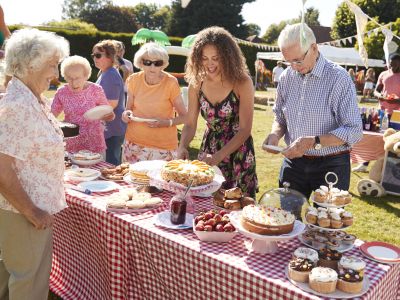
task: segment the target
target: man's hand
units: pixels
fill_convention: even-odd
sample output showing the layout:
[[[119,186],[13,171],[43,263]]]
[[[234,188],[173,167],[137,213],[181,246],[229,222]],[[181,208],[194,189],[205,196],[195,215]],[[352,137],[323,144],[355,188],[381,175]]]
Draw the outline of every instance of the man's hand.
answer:
[[[266,145],[278,146],[279,140],[278,136],[276,134],[272,133],[273,134],[269,134],[267,138],[264,140],[263,145],[263,146]],[[270,153],[276,154],[280,152],[276,151],[266,148],[262,147],[263,149],[264,150]]]
[[[313,148],[315,142],[315,138],[313,137],[301,137],[297,139],[285,150],[282,153],[284,156],[290,159],[302,157],[306,151],[307,151]]]

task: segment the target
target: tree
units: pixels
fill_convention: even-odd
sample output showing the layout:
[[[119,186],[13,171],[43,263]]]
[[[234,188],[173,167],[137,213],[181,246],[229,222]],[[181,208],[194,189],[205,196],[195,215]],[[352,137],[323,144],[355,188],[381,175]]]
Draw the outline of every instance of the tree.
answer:
[[[140,3],[133,7],[133,11],[138,27],[151,29],[164,30],[167,24],[170,14],[169,10],[170,10],[168,6],[159,7],[155,4],[150,4]]]
[[[95,32],[99,30],[92,24],[82,21],[78,19],[67,19],[69,20],[56,21],[52,21],[45,23],[45,25],[53,27],[63,28],[67,29],[78,30],[83,30],[89,32]]]
[[[281,32],[287,24],[293,24],[301,22],[301,17],[302,15],[300,11],[299,17],[292,19],[282,21],[278,24],[271,24],[267,29],[264,35],[263,34],[263,39],[269,44],[276,44],[278,38]],[[320,25],[319,18],[319,10],[314,8],[315,7],[308,7],[305,13],[304,19],[305,17],[305,23],[310,26],[314,26],[314,25],[318,26]]]
[[[132,32],[136,32],[138,28],[135,21],[135,18],[132,7],[123,7],[108,5],[101,8],[94,10],[89,11],[85,11],[81,13],[81,19],[87,22],[95,25],[99,30],[113,32],[124,32],[128,33]]]
[[[261,30],[260,26],[254,23],[249,23],[244,25],[248,28],[247,29],[248,36],[256,35],[257,36],[259,35]]]
[[[377,17],[377,22],[386,24],[390,22],[395,21],[400,14],[400,0],[352,0],[356,4],[362,9],[364,13],[373,18]],[[355,19],[354,14],[349,10],[348,6],[344,2],[336,9],[335,17],[333,22],[331,35],[333,39],[338,39],[354,35],[356,34],[356,30]]]
[[[207,27],[216,25],[223,27],[229,31],[233,35],[239,38],[246,38],[248,34],[246,25],[244,24],[244,20],[241,14],[242,8],[245,3],[253,2],[255,0],[191,0],[188,6],[183,9],[180,0],[175,0],[172,2],[171,13],[167,28],[167,33],[170,35],[184,37],[191,34],[194,34]]]
[[[62,7],[63,18],[66,19],[76,19],[80,18],[82,13],[100,9],[102,7],[108,5],[112,5],[112,0],[64,0]]]

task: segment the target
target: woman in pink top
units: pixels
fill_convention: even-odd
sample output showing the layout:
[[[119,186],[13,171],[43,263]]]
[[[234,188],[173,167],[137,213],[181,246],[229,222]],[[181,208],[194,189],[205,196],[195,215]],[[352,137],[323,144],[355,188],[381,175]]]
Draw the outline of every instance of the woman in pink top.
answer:
[[[103,153],[106,149],[104,134],[104,127],[101,120],[86,120],[83,115],[87,111],[99,105],[109,105],[102,87],[94,83],[87,81],[91,74],[91,68],[88,60],[80,56],[71,56],[64,60],[61,65],[61,73],[67,82],[63,87],[59,88],[53,100],[51,111],[57,117],[63,110],[65,115],[65,121],[79,125],[80,129],[79,136],[66,140],[66,148],[68,152],[74,153],[83,150],[89,150],[96,153]],[[113,112],[101,118],[104,121],[111,121],[115,116]]]

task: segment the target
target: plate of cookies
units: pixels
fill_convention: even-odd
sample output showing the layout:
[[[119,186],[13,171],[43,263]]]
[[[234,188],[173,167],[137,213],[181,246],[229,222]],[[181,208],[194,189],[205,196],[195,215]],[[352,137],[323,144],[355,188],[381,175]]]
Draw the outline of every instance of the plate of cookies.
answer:
[[[122,213],[141,212],[150,210],[158,208],[163,202],[162,198],[157,197],[153,197],[150,193],[146,192],[138,192],[137,189],[131,188],[125,188],[127,189],[122,189],[118,192],[110,195],[105,198],[107,202],[106,207],[107,211],[118,212]]]
[[[100,170],[101,174],[100,178],[105,180],[118,181],[122,181],[124,180],[124,176],[129,172],[129,163],[124,163],[112,168],[103,168]]]

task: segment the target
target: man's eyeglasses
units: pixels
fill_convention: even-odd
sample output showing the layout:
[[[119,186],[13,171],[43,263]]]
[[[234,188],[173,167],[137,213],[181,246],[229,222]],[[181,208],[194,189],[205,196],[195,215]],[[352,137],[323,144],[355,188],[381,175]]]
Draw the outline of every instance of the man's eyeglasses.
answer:
[[[99,59],[104,55],[105,57],[105,54],[101,53],[92,53],[91,55],[92,59],[97,58],[95,59]]]
[[[154,61],[143,59],[142,62],[144,66],[148,66],[148,67],[152,65],[154,65],[156,67],[160,67],[164,65],[164,61],[162,60],[158,60]]]
[[[283,61],[282,63],[288,66],[292,65],[297,66],[299,66],[303,64],[309,51],[312,48],[310,47],[306,52],[303,57],[304,58],[300,60],[288,61]]]

